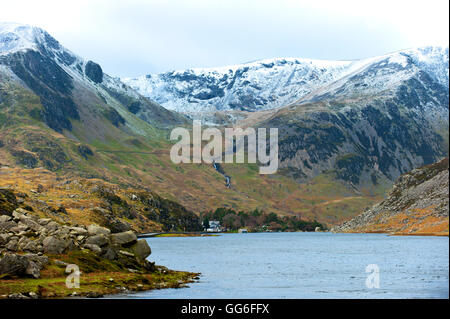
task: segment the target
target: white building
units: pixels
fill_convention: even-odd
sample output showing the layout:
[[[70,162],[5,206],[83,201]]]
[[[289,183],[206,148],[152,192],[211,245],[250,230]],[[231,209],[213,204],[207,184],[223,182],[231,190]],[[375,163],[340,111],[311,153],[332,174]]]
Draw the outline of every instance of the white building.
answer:
[[[209,221],[209,228],[205,231],[210,232],[220,232],[222,230],[221,227],[220,222],[218,221]]]

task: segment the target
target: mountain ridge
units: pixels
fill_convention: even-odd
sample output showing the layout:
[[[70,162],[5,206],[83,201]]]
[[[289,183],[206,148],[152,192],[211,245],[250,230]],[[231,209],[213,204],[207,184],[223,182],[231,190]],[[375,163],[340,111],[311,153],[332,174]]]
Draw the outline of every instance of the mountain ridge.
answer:
[[[345,61],[334,61],[292,58],[278,58],[259,60],[254,62],[214,68],[196,68],[172,71],[133,78],[122,78],[123,81],[144,95],[153,98],[166,108],[189,114],[208,112],[238,110],[251,112],[276,108],[292,104],[317,90],[321,87],[362,71],[369,66],[387,60],[387,64],[398,65],[405,67],[405,63],[414,63],[434,74],[439,83],[448,86],[448,47],[423,47],[412,49],[400,50],[384,55],[359,60]]]

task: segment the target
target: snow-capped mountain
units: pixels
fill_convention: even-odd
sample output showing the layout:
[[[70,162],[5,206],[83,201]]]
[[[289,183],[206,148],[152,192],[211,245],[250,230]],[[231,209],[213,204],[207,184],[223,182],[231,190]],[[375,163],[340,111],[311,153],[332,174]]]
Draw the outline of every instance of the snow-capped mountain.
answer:
[[[330,93],[348,94],[375,93],[397,85],[415,74],[418,70],[426,72],[440,83],[448,87],[448,48],[436,47],[426,47],[400,51],[385,55],[356,61],[328,61],[288,58],[268,59],[245,64],[214,68],[201,68],[146,75],[135,78],[122,78],[123,81],[144,95],[156,101],[168,109],[186,113],[238,110],[254,111],[271,109],[287,105],[305,98],[311,99],[315,96]]]
[[[238,65],[217,68],[191,69],[144,76],[133,79],[123,78],[122,80],[145,96],[150,96],[166,108],[182,112],[204,112],[220,110],[247,110],[252,111],[273,108],[285,105],[311,92],[314,88],[337,79],[340,74],[345,71],[351,62],[343,61],[323,61],[286,58],[287,59],[271,59]]]
[[[35,26],[13,23],[0,23],[0,74],[26,86],[39,96],[44,107],[41,113],[42,118],[48,126],[58,131],[72,129],[71,119],[78,120],[81,114],[87,114],[81,110],[88,105],[99,104],[114,118],[125,117],[129,111],[145,121],[158,126],[165,126],[173,122],[180,123],[184,120],[178,115],[171,112],[141,95],[120,81],[120,79],[111,77],[104,73],[98,64],[80,57],[65,48],[55,39],[45,31]],[[137,129],[125,120],[123,124],[133,130]]]

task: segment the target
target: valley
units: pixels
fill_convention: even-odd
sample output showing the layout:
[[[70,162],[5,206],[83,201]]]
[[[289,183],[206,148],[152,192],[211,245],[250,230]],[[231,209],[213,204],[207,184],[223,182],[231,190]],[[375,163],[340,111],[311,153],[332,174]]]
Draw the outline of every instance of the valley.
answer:
[[[173,271],[148,261],[152,250],[144,239],[138,240],[136,233],[168,233],[167,237],[179,233],[201,233],[207,221],[218,220],[234,233],[245,227],[257,239],[271,232],[279,240],[273,249],[280,253],[284,238],[305,239],[316,249],[318,235],[328,245],[333,232],[375,232],[405,235],[448,235],[448,176],[449,114],[448,47],[421,47],[356,61],[325,61],[295,58],[269,59],[225,67],[182,70],[123,79],[106,74],[98,63],[79,56],[67,49],[43,29],[15,23],[0,23],[0,277],[2,298],[66,297],[75,295],[64,287],[65,267],[72,263],[79,264],[84,274],[82,296],[98,297],[104,294],[167,288],[181,288],[199,278],[197,273]],[[183,128],[192,133],[193,120],[201,120],[202,125],[224,132],[226,128],[278,129],[278,171],[274,174],[260,174],[260,163],[173,163],[170,153],[175,141],[170,139],[173,128]],[[350,234],[345,234],[337,244],[346,248]],[[186,144],[189,150],[194,147],[190,140]],[[42,290],[42,283],[49,283],[47,289]],[[205,239],[187,236],[183,239]]]

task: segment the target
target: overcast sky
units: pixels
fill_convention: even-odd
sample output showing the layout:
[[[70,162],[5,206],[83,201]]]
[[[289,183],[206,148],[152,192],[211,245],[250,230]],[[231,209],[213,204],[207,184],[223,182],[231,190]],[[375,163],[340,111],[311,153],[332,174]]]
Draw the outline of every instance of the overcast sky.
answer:
[[[220,66],[274,57],[297,57],[321,59],[355,59],[379,55],[406,48],[428,45],[448,45],[449,31],[449,0],[374,0],[370,1],[354,0],[327,1],[313,0],[253,0],[146,0],[126,0],[121,1],[107,0],[90,1],[84,0],[42,0],[36,1],[13,0],[1,2],[0,21],[26,23],[44,28],[63,45],[79,55],[100,63],[104,71],[114,76],[133,76],[186,68]]]

